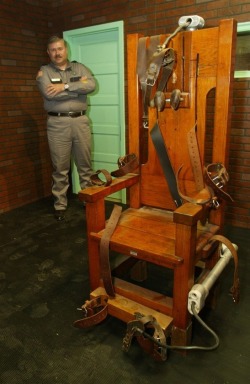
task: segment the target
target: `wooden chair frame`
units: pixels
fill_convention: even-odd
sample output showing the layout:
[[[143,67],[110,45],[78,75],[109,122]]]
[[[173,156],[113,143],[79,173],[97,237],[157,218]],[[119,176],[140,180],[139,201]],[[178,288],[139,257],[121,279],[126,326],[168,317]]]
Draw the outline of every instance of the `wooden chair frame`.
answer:
[[[86,202],[86,211],[91,298],[104,293],[100,263],[100,240],[106,225],[105,198],[124,188],[129,189],[129,208],[124,211],[109,244],[111,251],[127,257],[123,264],[124,270],[136,260],[147,263],[152,263],[173,271],[173,296],[168,297],[123,280],[119,277],[113,277],[113,283],[116,296],[108,301],[108,310],[110,314],[126,322],[134,318],[135,311],[153,315],[165,331],[170,333],[174,345],[185,345],[190,342],[192,318],[187,308],[188,294],[195,281],[195,267],[201,260],[204,267],[202,275],[216,263],[216,243],[209,244],[209,240],[214,234],[223,232],[225,203],[221,202],[219,209],[210,211],[208,219],[205,224],[200,222],[204,215],[204,210],[201,205],[187,202],[176,209],[154,147],[149,137],[148,146],[148,162],[139,166],[138,172],[114,179],[111,185],[106,187],[92,187],[79,192],[80,199]],[[229,19],[220,22],[218,27],[194,31],[183,31],[172,39],[171,45],[176,52],[175,82],[172,77],[167,85],[166,99],[174,88],[180,88],[185,95],[184,103],[176,112],[167,105],[163,112],[159,113],[158,119],[175,172],[182,163],[185,169],[179,180],[189,192],[195,188],[186,141],[186,136],[191,127],[198,123],[197,137],[202,165],[205,166],[206,138],[207,97],[210,90],[216,89],[214,107],[212,151],[212,162],[222,162],[227,168],[228,162],[231,96],[236,33],[236,21]],[[140,161],[141,149],[141,119],[142,113],[140,88],[136,72],[138,43],[141,36],[137,34],[127,36],[127,56],[129,153],[135,153]],[[158,117],[155,108],[149,108],[149,131]],[[163,42],[167,36],[161,36]]]

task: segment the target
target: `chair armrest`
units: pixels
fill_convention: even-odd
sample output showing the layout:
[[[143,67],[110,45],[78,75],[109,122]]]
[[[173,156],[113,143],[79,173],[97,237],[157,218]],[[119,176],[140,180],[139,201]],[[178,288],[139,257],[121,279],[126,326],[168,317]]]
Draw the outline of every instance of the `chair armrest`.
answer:
[[[139,174],[134,174],[130,173],[116,179],[113,179],[111,185],[107,186],[93,186],[80,191],[78,194],[80,200],[83,201],[93,203],[110,195],[125,188],[131,187],[132,185],[136,184],[139,180]]]
[[[176,223],[191,226],[195,225],[202,217],[203,215],[203,209],[201,205],[190,203],[186,203],[176,209],[173,214],[173,221]]]

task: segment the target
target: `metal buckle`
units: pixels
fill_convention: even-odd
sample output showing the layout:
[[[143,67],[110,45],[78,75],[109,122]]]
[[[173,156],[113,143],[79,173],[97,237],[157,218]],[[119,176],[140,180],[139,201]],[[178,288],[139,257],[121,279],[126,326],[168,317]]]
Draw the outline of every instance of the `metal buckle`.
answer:
[[[154,77],[153,79],[147,78],[145,82],[146,84],[147,85],[153,87],[154,86],[156,82],[156,78]]]
[[[217,198],[216,197],[212,199],[212,208],[216,209],[217,210],[220,206],[220,204]]]
[[[88,316],[88,312],[85,306],[80,307],[82,308],[77,308],[78,311],[82,311],[83,312],[83,316],[84,318]]]
[[[155,85],[157,78],[157,68],[156,64],[152,63],[151,63],[149,68],[147,72],[147,76],[148,76],[145,82],[146,84],[146,85],[154,87],[153,86]]]

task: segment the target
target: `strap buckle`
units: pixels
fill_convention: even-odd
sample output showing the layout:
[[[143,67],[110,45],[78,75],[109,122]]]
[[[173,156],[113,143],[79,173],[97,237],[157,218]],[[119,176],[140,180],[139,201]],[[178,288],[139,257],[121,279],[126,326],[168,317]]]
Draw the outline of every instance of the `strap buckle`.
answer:
[[[213,197],[211,203],[212,208],[216,210],[220,207],[220,204],[217,198],[218,197]]]
[[[167,352],[166,337],[161,327],[154,317],[150,315],[144,315],[140,313],[134,313],[135,319],[127,323],[127,332],[123,340],[123,349],[126,353],[129,350],[133,337],[136,337],[139,345],[143,348],[145,352],[151,355],[155,360],[160,361],[165,361],[167,358]]]
[[[145,82],[147,86],[149,86],[153,87],[155,85],[157,77],[151,78],[148,77]]]
[[[159,71],[157,65],[153,62],[151,62],[147,72],[147,77],[145,82],[147,86],[149,86],[153,87],[155,85],[158,75]]]
[[[228,202],[233,202],[232,198],[228,193],[224,191],[224,187],[225,187],[229,179],[229,176],[224,164],[217,162],[219,163],[212,163],[208,165],[205,169],[205,180],[208,186],[212,188],[214,192],[214,194],[223,200],[227,201]]]

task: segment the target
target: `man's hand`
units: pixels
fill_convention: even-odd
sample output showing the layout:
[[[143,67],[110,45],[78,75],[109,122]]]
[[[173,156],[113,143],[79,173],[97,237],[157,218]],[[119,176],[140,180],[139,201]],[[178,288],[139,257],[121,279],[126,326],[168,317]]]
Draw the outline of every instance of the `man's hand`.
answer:
[[[49,84],[47,87],[46,91],[48,96],[55,96],[64,91],[64,84],[62,83],[58,84]]]

